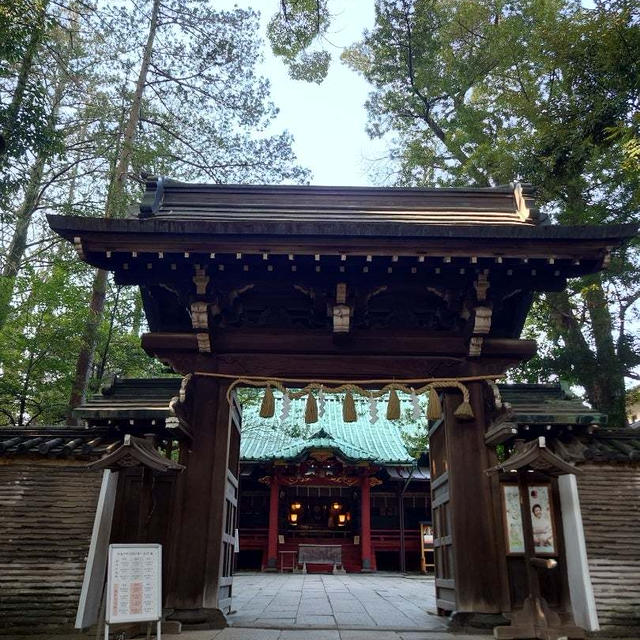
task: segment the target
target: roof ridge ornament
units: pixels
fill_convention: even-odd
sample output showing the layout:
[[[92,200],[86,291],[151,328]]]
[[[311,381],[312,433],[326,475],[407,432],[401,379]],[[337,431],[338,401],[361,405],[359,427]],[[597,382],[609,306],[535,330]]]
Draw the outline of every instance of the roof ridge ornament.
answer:
[[[522,222],[526,222],[532,220],[532,210],[527,205],[522,185],[520,182],[512,183],[514,197],[516,205],[516,209],[518,216]]]
[[[91,470],[108,468],[118,470],[138,466],[142,466],[158,472],[175,471],[181,471],[186,467],[174,461],[161,455],[155,448],[152,442],[144,438],[135,437],[130,434],[125,434],[123,441],[119,447],[87,466]]]
[[[164,197],[164,191],[165,179],[162,175],[157,177],[148,177],[144,194],[140,204],[138,218],[144,218],[153,217],[159,210]]]
[[[308,440],[319,439],[334,439],[334,437],[322,427],[318,431],[311,435],[307,438]]]
[[[571,464],[558,455],[548,449],[544,435],[528,442],[517,441],[513,451],[508,459],[484,471],[489,475],[499,472],[515,472],[529,469],[539,471],[552,476],[567,474],[579,474],[583,471]]]

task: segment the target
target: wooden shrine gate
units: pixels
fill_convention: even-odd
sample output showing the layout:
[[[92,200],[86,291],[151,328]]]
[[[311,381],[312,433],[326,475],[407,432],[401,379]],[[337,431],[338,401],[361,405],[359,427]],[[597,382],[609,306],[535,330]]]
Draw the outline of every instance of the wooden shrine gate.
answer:
[[[497,377],[535,353],[535,343],[519,338],[534,292],[563,290],[567,278],[597,272],[607,260],[609,250],[635,234],[634,226],[564,227],[541,225],[530,192],[519,185],[486,189],[408,189],[192,185],[158,178],[150,180],[137,218],[100,219],[50,215],[51,228],[74,244],[82,260],[114,273],[117,283],[140,286],[150,332],[142,336],[143,349],[186,377],[175,411],[192,436],[179,461],[186,467],[178,477],[170,524],[165,604],[177,619],[226,625],[223,611],[231,594],[230,557],[237,496],[238,420],[231,417],[225,393],[233,380],[245,377],[287,378],[293,386],[316,380],[423,380],[433,378]],[[440,563],[439,591],[442,608],[480,616],[511,610],[496,478],[485,475],[496,455],[484,440],[487,427],[485,382],[468,382],[474,418],[465,422],[454,417],[460,394],[446,391],[443,423],[433,434]]]
[[[241,430],[241,410],[238,404],[236,395],[233,393],[230,411],[230,443],[228,457],[228,466],[226,476],[225,497],[223,517],[224,527],[222,537],[222,541],[218,601],[219,608],[224,612],[228,613],[231,608],[234,559],[236,541],[239,476],[239,457]]]
[[[503,577],[506,573],[506,561],[502,552],[504,541],[501,519],[499,488],[496,481],[488,481],[484,471],[497,462],[495,451],[485,446],[482,424],[487,422],[485,415],[485,384],[470,383],[470,394],[476,422],[475,429],[469,423],[456,419],[454,412],[460,401],[455,394],[445,393],[443,399],[444,417],[431,426],[429,433],[434,541],[436,605],[440,613],[467,612],[481,610],[485,613],[500,613],[509,609],[509,594],[508,585]],[[472,575],[468,566],[478,563],[478,558],[485,558],[481,576]],[[470,484],[469,477],[476,478],[476,482]]]

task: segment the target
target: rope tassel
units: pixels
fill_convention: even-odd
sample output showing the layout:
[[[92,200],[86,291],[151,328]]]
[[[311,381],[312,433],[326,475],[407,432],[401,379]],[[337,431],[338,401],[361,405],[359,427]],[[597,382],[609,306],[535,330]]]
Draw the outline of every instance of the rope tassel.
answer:
[[[318,407],[315,396],[310,392],[307,397],[305,408],[305,423],[308,424],[316,423],[318,420]]]
[[[465,400],[463,400],[454,413],[454,416],[462,420],[470,420],[474,418],[474,414],[471,406],[469,402]]]
[[[357,414],[354,399],[351,390],[347,390],[343,403],[343,418],[344,422],[348,423],[352,423],[357,421]]]
[[[442,416],[442,407],[438,393],[434,387],[430,387],[429,392],[428,400],[427,417],[428,420],[439,420]]]
[[[261,405],[259,414],[261,418],[270,418],[274,416],[275,410],[275,400],[273,392],[271,386],[267,386],[263,398]]]
[[[396,420],[400,418],[400,403],[398,395],[395,389],[391,389],[389,396],[389,399],[387,407],[387,420]]]

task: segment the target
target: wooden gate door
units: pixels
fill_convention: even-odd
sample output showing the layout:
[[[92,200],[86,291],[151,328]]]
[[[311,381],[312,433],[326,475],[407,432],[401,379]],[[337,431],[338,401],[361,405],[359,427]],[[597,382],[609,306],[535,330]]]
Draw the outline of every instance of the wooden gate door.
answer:
[[[434,541],[435,583],[436,603],[439,615],[443,615],[456,609],[456,601],[452,525],[451,519],[452,515],[450,498],[449,481],[449,472],[447,456],[446,435],[443,418],[434,424],[429,433],[429,441],[431,472],[432,518]]]
[[[237,519],[238,481],[240,434],[241,430],[241,411],[234,393],[230,410],[228,465],[226,475],[220,570],[218,585],[218,607],[227,614],[231,609],[232,597],[233,567],[234,569]]]

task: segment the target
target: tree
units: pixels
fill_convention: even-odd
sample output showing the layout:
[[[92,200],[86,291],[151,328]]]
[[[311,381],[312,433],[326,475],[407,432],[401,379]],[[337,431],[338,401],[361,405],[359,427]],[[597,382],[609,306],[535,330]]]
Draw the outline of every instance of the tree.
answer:
[[[28,233],[32,219],[45,189],[44,176],[47,165],[61,149],[59,143],[59,113],[69,81],[69,63],[75,49],[74,38],[76,30],[73,26],[70,30],[52,26],[49,33],[50,42],[56,47],[57,54],[52,68],[44,63],[35,73],[33,68],[38,66],[35,60],[37,51],[33,52],[30,71],[32,75],[42,75],[45,70],[51,81],[51,91],[47,91],[44,82],[40,82],[43,88],[43,106],[44,118],[40,125],[42,132],[46,132],[46,142],[33,146],[33,158],[28,169],[28,176],[22,190],[22,200],[12,216],[7,215],[2,218],[12,218],[15,226],[1,269],[0,290],[0,330],[4,326],[9,312],[15,279],[19,271],[26,249]],[[4,137],[5,140],[13,140],[14,132],[20,129],[20,119],[10,113]],[[20,145],[16,143],[9,146],[14,153]]]
[[[14,189],[21,183],[20,171],[10,171],[10,162],[21,157],[28,149],[37,152],[53,145],[49,123],[43,103],[46,93],[42,81],[33,71],[42,42],[47,36],[52,26],[48,0],[17,0],[0,7],[0,58],[3,62],[0,72],[0,149],[0,198]]]
[[[48,264],[30,259],[16,279],[14,310],[0,335],[0,425],[25,426],[59,422],[67,414],[68,393],[73,373],[73,360],[68,357],[81,346],[78,331],[86,314],[85,307],[77,302],[82,299],[92,276],[90,268],[76,260],[72,250],[61,244],[56,247],[52,260]],[[108,288],[105,317],[99,328],[97,351],[99,355],[93,374],[96,390],[109,374],[141,377],[165,374],[162,365],[145,354],[140,347],[138,334],[132,334],[135,290]]]
[[[285,135],[255,139],[255,132],[265,128],[274,113],[273,106],[266,102],[268,84],[253,74],[258,55],[253,35],[256,15],[249,11],[216,12],[197,0],[152,0],[146,38],[140,49],[140,59],[133,94],[125,99],[126,109],[125,123],[110,176],[105,205],[105,218],[122,216],[131,198],[126,184],[139,159],[139,130],[148,127],[165,140],[167,151],[155,161],[167,160],[178,172],[207,176],[218,181],[241,175],[246,182],[256,178],[304,180],[306,173],[294,165],[289,136]],[[103,314],[107,277],[106,271],[98,270],[94,279],[88,319],[84,329],[70,401],[70,408],[77,406],[85,396],[97,340],[97,329]]]
[[[626,2],[598,3],[590,9],[566,0],[505,3],[448,0],[378,0],[376,27],[342,57],[374,86],[368,106],[371,136],[394,135],[397,185],[504,184],[517,176],[540,187],[540,201],[550,217],[564,224],[586,224],[638,220],[639,167],[630,165],[639,97],[640,33],[636,6]],[[609,273],[574,281],[567,292],[542,296],[530,321],[529,330],[546,336],[549,348],[537,371],[546,376],[552,371],[584,387],[589,400],[618,424],[624,423],[624,376],[639,377],[633,368],[640,364],[640,351],[627,326],[639,299],[637,253],[634,246],[615,256]]]
[[[0,53],[4,64],[0,72],[0,127],[9,123],[11,145],[0,160],[4,196],[1,200],[0,265],[3,276],[0,288],[0,366],[6,379],[0,393],[10,412],[7,422],[35,423],[55,414],[35,408],[46,381],[57,399],[74,385],[73,405],[110,373],[128,375],[158,373],[137,345],[143,321],[140,293],[116,289],[104,273],[98,273],[91,284],[91,270],[76,271],[76,259],[51,234],[43,215],[50,212],[110,217],[123,216],[140,197],[144,174],[161,174],[188,180],[224,182],[302,182],[309,174],[296,164],[289,134],[268,131],[277,110],[269,100],[269,83],[255,73],[259,55],[256,13],[239,10],[216,12],[203,0],[159,0],[115,7],[103,3],[77,2],[49,3],[43,0],[24,0],[0,11]],[[52,312],[36,325],[28,308],[61,278],[52,279],[53,264],[57,273],[67,272],[73,294],[64,300],[69,312]],[[44,370],[28,363],[14,345],[32,351],[34,362],[45,362],[38,349],[60,349],[67,364],[64,373],[61,361],[50,365],[60,373],[49,378]],[[69,313],[75,329],[67,341],[50,338],[60,327]],[[76,350],[82,355],[75,378],[71,373],[69,354]],[[83,289],[93,287],[91,313],[83,304]],[[25,117],[9,119],[7,109],[15,102]],[[26,89],[16,98],[23,75]],[[42,27],[34,37],[35,19]]]
[[[267,34],[274,54],[280,57],[288,68],[290,77],[294,79],[320,83],[324,80],[328,72],[330,61],[330,54],[319,45],[331,22],[326,0],[281,0],[279,11],[273,15],[268,25]]]

